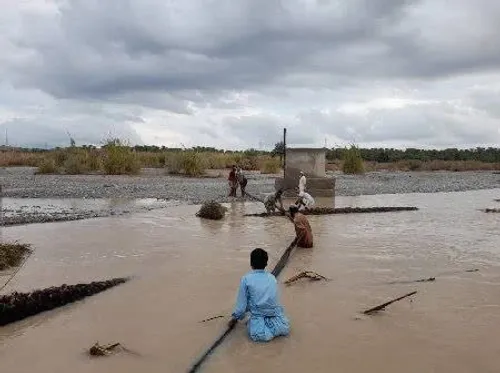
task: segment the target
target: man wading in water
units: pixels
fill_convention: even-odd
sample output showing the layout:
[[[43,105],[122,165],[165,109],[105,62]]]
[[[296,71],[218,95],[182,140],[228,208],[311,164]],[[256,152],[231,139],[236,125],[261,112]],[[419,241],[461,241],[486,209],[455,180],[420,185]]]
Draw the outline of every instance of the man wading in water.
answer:
[[[293,205],[288,208],[294,224],[297,238],[300,240],[297,242],[297,246],[303,248],[313,248],[313,236],[311,227],[306,216],[301,213],[296,205]]]
[[[236,192],[238,184],[236,176],[236,167],[237,166],[233,165],[229,174],[228,181],[230,190],[229,197],[236,197]]]
[[[238,320],[242,320],[247,312],[250,312],[250,317],[247,323],[247,328],[250,338],[256,342],[267,342],[279,336],[285,336],[289,334],[289,322],[279,301],[278,287],[276,277],[265,270],[268,260],[268,256],[267,252],[260,248],[256,248],[251,252],[250,259],[252,270],[242,277],[240,284],[235,307],[228,325],[233,326]]]
[[[245,189],[248,182],[248,181],[245,175],[244,175],[241,167],[239,167],[237,168],[236,177],[238,182],[241,189],[241,196],[244,197],[245,197]]]

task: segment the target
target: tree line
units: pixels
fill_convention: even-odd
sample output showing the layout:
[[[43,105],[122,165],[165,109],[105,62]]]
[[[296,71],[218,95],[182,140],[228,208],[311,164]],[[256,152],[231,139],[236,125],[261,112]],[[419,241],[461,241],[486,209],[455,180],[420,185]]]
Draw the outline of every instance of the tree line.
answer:
[[[409,148],[405,149],[383,148],[358,148],[360,154],[363,160],[381,163],[387,163],[405,160],[432,161],[432,160],[451,161],[478,161],[490,163],[500,162],[500,148],[488,147],[489,148],[479,147],[468,149],[449,148],[440,150],[434,149],[427,149]],[[164,152],[180,152],[186,150],[202,153],[215,153],[238,154],[245,156],[254,156],[265,155],[278,156],[282,157],[284,148],[283,142],[278,142],[272,151],[258,150],[253,148],[245,150],[230,150],[220,149],[213,147],[203,147],[199,146],[190,148],[184,148],[147,145],[138,145],[129,147],[132,151],[141,152],[159,153]],[[327,149],[326,154],[327,161],[344,160],[347,148],[335,148]],[[0,151],[6,151],[11,150],[34,153],[39,152],[48,152],[62,148],[48,149],[24,148],[15,148],[2,146]],[[84,145],[79,148],[86,149],[95,149],[96,147],[92,145]]]
[[[432,161],[434,160],[449,161],[478,161],[490,163],[500,162],[500,148],[492,148],[494,147],[484,148],[479,147],[471,149],[465,149],[449,148],[441,150],[431,149],[426,149],[408,148],[404,150],[400,149],[386,148],[359,148],[360,154],[363,160],[384,163],[395,162],[405,160]],[[327,150],[326,156],[328,160],[344,159],[345,148],[334,148]]]

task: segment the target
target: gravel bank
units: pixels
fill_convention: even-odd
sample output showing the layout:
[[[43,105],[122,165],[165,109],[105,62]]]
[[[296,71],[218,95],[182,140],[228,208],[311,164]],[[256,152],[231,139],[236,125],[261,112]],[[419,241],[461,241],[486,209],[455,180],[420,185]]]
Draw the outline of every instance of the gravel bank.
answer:
[[[229,202],[227,183],[224,177],[200,178],[186,178],[161,175],[161,170],[146,170],[142,176],[62,175],[35,175],[35,168],[0,168],[0,183],[3,188],[3,197],[20,198],[53,199],[64,201],[76,198],[85,200],[76,207],[46,205],[42,206],[29,202],[24,206],[12,206],[17,204],[7,200],[2,207],[4,226],[76,220],[125,214],[166,207],[181,203],[200,204],[209,199],[214,199],[220,202]],[[384,194],[448,192],[500,188],[500,174],[489,172],[398,172],[379,172],[355,176],[336,174],[336,195],[341,196]],[[249,172],[247,191],[254,195],[262,195],[274,191],[274,177]],[[104,204],[96,199],[122,199],[131,202]],[[133,201],[148,198],[155,199],[144,206]]]
[[[227,202],[227,181],[223,178],[188,178],[158,175],[153,172],[147,175],[130,177],[124,176],[78,175],[73,176],[59,175],[34,175],[35,168],[5,168],[0,170],[0,182],[3,186],[3,195],[7,197],[28,198],[154,198],[180,201],[199,204],[208,199],[215,199],[221,202]],[[356,176],[337,174],[336,179],[336,195],[344,196],[384,194],[448,192],[500,188],[500,174],[488,172],[379,172]],[[263,175],[250,174],[247,189],[249,193],[260,195],[274,191],[274,178]]]

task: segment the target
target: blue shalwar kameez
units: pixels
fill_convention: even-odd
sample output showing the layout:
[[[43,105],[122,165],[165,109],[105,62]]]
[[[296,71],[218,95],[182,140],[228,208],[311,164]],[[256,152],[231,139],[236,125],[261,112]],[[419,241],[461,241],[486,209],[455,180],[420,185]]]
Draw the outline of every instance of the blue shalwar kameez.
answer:
[[[247,327],[250,338],[256,342],[267,342],[278,336],[285,336],[289,334],[289,321],[284,312],[283,307],[279,304],[278,288],[275,276],[264,270],[252,270],[242,277],[237,297],[236,305],[232,315],[234,319],[242,320],[245,316],[246,312],[250,312],[250,319],[248,320]]]

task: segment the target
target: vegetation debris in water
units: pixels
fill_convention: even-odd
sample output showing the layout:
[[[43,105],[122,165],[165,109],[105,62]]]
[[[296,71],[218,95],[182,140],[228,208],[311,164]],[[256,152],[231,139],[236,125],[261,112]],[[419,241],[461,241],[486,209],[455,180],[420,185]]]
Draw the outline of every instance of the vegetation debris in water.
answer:
[[[210,201],[204,203],[196,214],[197,217],[214,220],[220,220],[224,218],[227,209],[219,203],[214,201]]]
[[[14,242],[15,243],[0,243],[0,271],[19,266],[26,257],[32,253],[31,245]]]
[[[322,280],[329,281],[331,280],[315,272],[311,271],[303,271],[296,275],[285,281],[284,284],[289,285],[290,285],[298,281],[299,279],[304,278],[308,278],[312,281],[318,281]]]
[[[489,213],[500,213],[500,208],[486,208],[484,211],[484,212]]]
[[[397,207],[385,207],[347,207],[339,208],[319,207],[308,210],[301,210],[300,212],[305,215],[324,215],[337,214],[360,213],[372,213],[387,212],[410,211],[415,211],[419,209],[416,207]],[[247,214],[244,216],[255,216],[260,217],[279,216],[283,215],[279,212],[269,213],[265,213],[251,214]]]
[[[74,302],[106,290],[110,288],[126,282],[129,278],[115,278],[110,280],[93,282],[87,284],[67,285],[65,284],[58,287],[52,287],[27,293],[22,293],[14,292],[9,295],[0,296],[0,327],[8,324],[37,314],[46,311]]]
[[[88,351],[89,355],[94,356],[107,356],[114,352],[116,348],[120,346],[120,343],[115,343],[107,345],[100,345],[97,341]]]

